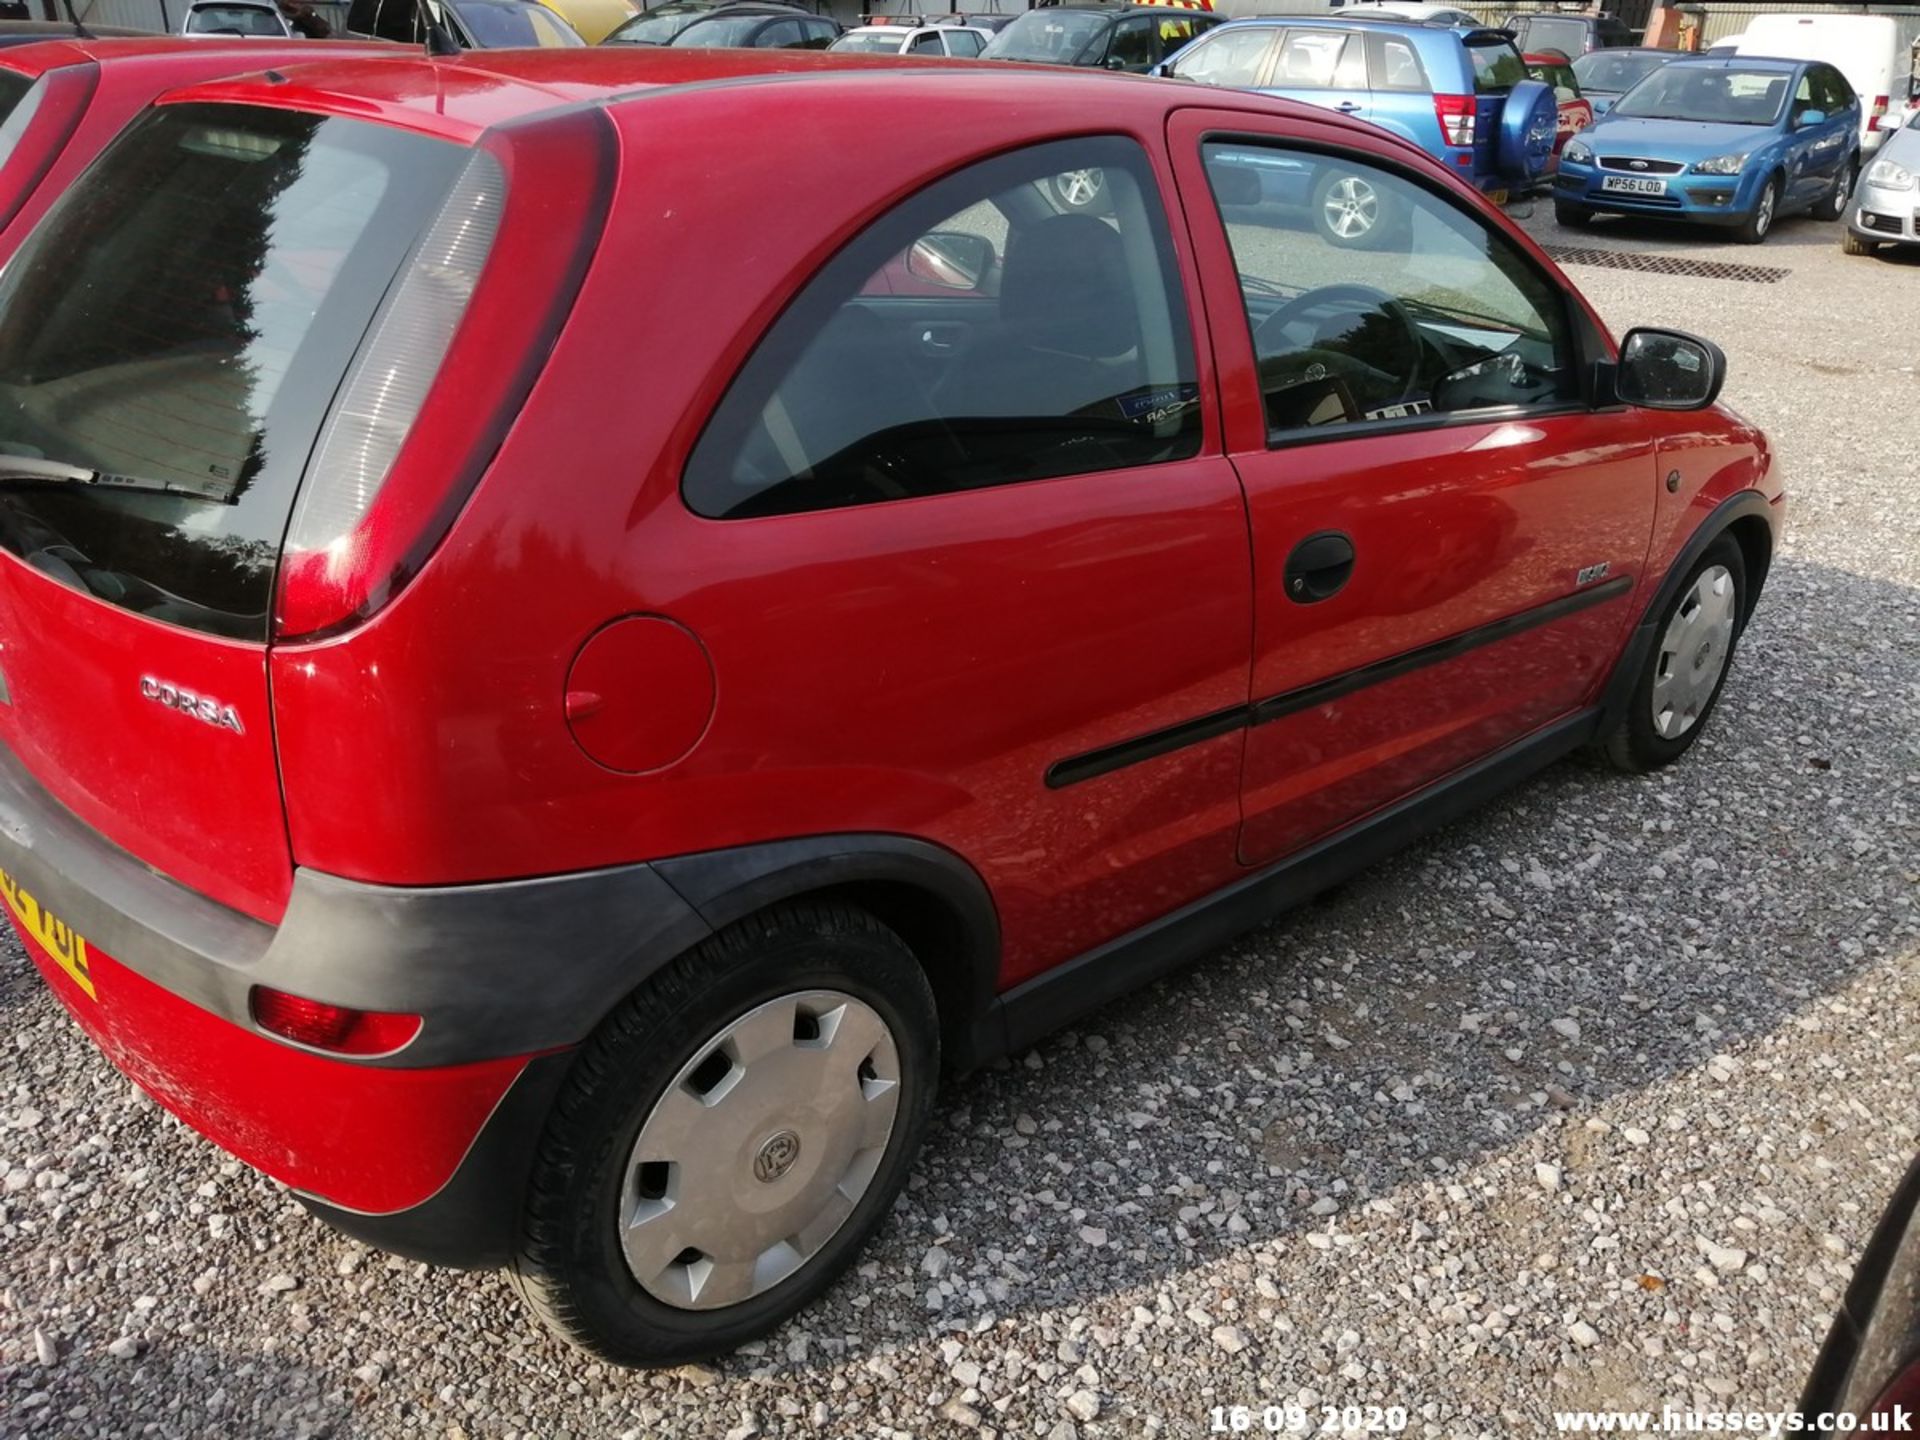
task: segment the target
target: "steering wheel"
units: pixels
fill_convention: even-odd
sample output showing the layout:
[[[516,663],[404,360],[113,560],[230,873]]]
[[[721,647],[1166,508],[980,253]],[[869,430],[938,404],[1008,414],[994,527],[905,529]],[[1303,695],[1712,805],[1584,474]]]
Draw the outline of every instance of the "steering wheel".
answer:
[[[1252,339],[1265,391],[1335,374],[1373,391],[1385,386],[1391,393],[1367,396],[1377,404],[1401,403],[1412,396],[1418,384],[1425,341],[1405,304],[1387,292],[1366,284],[1341,283],[1309,290],[1280,306],[1254,329]],[[1336,336],[1322,339],[1326,322],[1340,316],[1366,316],[1381,313],[1397,327],[1405,344],[1393,346],[1391,356],[1353,354]],[[1373,362],[1385,358],[1396,362],[1391,369]]]

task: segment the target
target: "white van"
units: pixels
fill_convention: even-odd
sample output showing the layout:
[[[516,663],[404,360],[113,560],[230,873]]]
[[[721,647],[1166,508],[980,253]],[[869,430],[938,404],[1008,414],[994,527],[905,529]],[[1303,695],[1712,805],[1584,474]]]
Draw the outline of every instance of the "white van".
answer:
[[[1859,97],[1862,108],[1862,154],[1872,153],[1885,140],[1888,128],[1897,128],[1913,92],[1914,44],[1920,36],[1920,15],[1805,13],[1760,13],[1749,18],[1737,48],[1741,55],[1820,60],[1839,68]]]

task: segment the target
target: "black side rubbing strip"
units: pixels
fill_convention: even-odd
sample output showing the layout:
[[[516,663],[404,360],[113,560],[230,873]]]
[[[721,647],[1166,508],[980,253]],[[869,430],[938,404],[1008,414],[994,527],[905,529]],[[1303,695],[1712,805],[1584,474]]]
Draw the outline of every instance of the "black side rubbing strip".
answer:
[[[1480,647],[1560,619],[1629,592],[1633,583],[1630,577],[1620,576],[1601,584],[1437,642],[1254,703],[1252,724],[1265,724],[1375,684],[1460,656]]]
[[[1046,771],[1045,782],[1048,788],[1058,789],[1243,728],[1250,723],[1252,706],[1239,706],[1209,714],[1106,747],[1056,762]]]
[[[1606,582],[1442,640],[1250,704],[1208,714],[1125,741],[1055,762],[1046,772],[1045,783],[1051,789],[1063,788],[1245,727],[1267,723],[1377,684],[1457,657],[1472,650],[1555,621],[1630,592],[1634,579],[1621,575]]]

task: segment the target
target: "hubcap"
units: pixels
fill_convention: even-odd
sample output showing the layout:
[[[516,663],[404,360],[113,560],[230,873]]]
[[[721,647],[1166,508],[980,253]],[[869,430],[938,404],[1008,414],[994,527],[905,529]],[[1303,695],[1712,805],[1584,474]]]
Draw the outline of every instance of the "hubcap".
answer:
[[[1731,574],[1724,566],[1714,565],[1698,576],[1675,612],[1661,641],[1651,698],[1651,718],[1657,734],[1672,740],[1690,731],[1713,696],[1729,660],[1735,625],[1736,590]]]
[[[1329,188],[1322,204],[1328,229],[1341,239],[1352,239],[1364,234],[1372,228],[1378,218],[1379,200],[1371,185],[1360,177],[1346,176],[1335,181]]]
[[[650,1296],[677,1308],[709,1310],[750,1300],[793,1274],[839,1231],[873,1180],[894,1129],[900,1091],[899,1057],[891,1031],[876,1011],[848,994],[821,990],[791,994],[760,1005],[722,1028],[677,1075],[642,1124],[624,1178],[619,1215],[620,1239],[629,1270]]]

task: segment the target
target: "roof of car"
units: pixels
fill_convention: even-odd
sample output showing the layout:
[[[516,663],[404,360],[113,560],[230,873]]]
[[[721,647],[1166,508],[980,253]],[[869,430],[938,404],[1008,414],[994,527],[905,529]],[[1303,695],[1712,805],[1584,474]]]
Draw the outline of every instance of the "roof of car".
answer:
[[[992,96],[995,102],[1087,95],[1087,86],[1127,94],[1131,105],[1171,110],[1194,100],[1189,88],[1096,69],[1062,69],[958,59],[784,49],[597,46],[560,49],[480,50],[435,60],[416,47],[395,47],[397,55],[279,66],[272,72],[227,77],[169,92],[162,102],[224,101],[366,118],[468,144],[498,124],[585,104],[642,101],[679,94],[803,85],[889,106],[941,105],[949,95]],[[1328,124],[1328,112],[1266,97],[1223,91],[1206,97],[1210,107],[1283,111]],[[924,83],[937,74],[939,86]]]
[[[1713,56],[1696,54],[1679,56],[1671,63],[1697,67],[1707,67],[1773,70],[1789,72],[1815,62],[1802,59],[1737,55]]]

